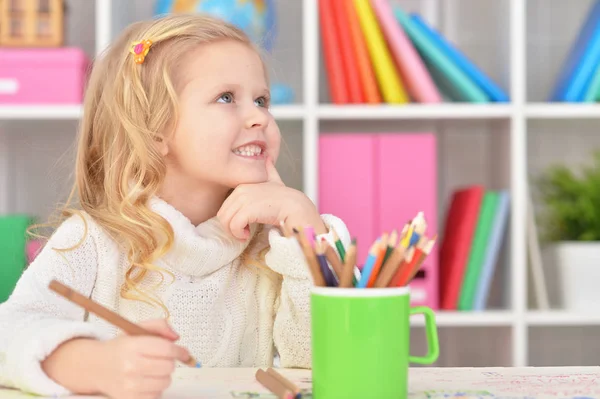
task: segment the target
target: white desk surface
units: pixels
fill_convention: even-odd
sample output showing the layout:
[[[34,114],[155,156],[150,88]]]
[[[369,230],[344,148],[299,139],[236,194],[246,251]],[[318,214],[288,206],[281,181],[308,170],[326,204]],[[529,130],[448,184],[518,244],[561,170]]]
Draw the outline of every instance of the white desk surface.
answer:
[[[532,399],[542,398],[583,399],[600,398],[600,367],[506,368],[419,368],[415,367],[410,369],[408,399],[440,399],[444,398],[479,399]],[[175,371],[172,385],[165,393],[162,399],[197,399],[266,398],[273,397],[254,378],[256,369],[245,368],[223,369],[202,369],[180,368]],[[279,371],[295,382],[302,388],[311,389],[311,370],[295,370],[285,369]],[[0,389],[0,399],[29,399],[40,398],[17,391]],[[69,399],[86,399],[91,397],[77,396]],[[247,394],[243,392],[260,393],[260,395]]]

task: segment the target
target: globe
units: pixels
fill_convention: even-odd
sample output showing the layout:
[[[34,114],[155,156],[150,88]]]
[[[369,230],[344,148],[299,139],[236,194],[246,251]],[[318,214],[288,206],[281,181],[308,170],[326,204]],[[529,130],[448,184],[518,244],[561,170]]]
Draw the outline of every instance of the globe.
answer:
[[[276,13],[274,0],[157,0],[154,13],[156,16],[174,13],[189,13],[194,12],[210,14],[231,23],[244,31],[253,42],[268,52],[272,52],[276,34]],[[271,104],[288,104],[294,102],[295,92],[290,86],[280,83],[271,83]]]
[[[155,8],[155,15],[184,12],[183,13],[193,12],[206,13],[215,16],[233,24],[244,31],[249,37],[254,42],[269,52],[271,52],[274,39],[276,26],[275,9],[273,0],[157,0]]]

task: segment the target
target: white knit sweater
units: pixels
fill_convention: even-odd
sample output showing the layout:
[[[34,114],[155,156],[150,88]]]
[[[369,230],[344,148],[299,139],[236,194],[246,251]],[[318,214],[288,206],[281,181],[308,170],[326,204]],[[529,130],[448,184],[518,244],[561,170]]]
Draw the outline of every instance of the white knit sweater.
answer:
[[[176,275],[173,284],[167,275],[165,282],[157,292],[171,314],[170,323],[181,337],[178,342],[206,367],[264,367],[272,364],[276,352],[283,367],[311,367],[310,321],[310,294],[311,278],[301,250],[295,239],[282,236],[277,229],[264,229],[257,239],[266,250],[265,264],[282,277],[242,264],[239,258],[246,245],[224,232],[219,221],[215,218],[196,226],[172,206],[155,197],[150,203],[151,208],[171,223],[175,232],[174,248],[156,263]],[[39,365],[59,344],[76,337],[90,337],[108,339],[121,332],[102,320],[64,299],[48,289],[49,281],[56,279],[134,322],[163,316],[162,309],[137,301],[120,298],[119,291],[128,267],[125,254],[107,234],[86,214],[88,233],[81,245],[74,250],[60,253],[51,248],[66,248],[79,244],[84,232],[84,224],[80,216],[73,216],[61,225],[35,260],[24,273],[9,300],[0,305],[0,384],[43,395],[66,395],[71,393],[48,377]],[[345,246],[351,239],[344,223],[332,215],[321,215],[326,226],[335,228]],[[153,272],[143,287],[152,287],[160,278]],[[323,236],[333,245],[331,232]]]

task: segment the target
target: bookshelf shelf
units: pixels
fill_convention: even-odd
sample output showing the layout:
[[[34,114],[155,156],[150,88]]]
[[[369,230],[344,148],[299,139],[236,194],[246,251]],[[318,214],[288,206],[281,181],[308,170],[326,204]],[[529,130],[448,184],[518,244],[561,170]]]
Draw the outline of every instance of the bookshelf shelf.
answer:
[[[527,104],[525,111],[526,115],[529,119],[596,119],[600,118],[600,105],[596,104],[564,103],[555,103],[549,104],[545,103],[533,104]]]
[[[510,102],[481,104],[460,103],[388,105],[335,105],[330,103],[320,40],[317,0],[278,1],[278,35],[272,57],[273,78],[290,84],[295,92],[296,104],[273,106],[272,111],[291,150],[294,166],[281,171],[284,181],[291,180],[315,202],[319,200],[319,134],[325,131],[421,131],[437,133],[439,138],[440,170],[439,223],[443,220],[446,201],[453,187],[465,184],[479,183],[508,189],[512,196],[501,293],[493,307],[506,310],[475,312],[436,312],[440,335],[446,337],[449,346],[469,345],[482,339],[491,365],[498,358],[509,358],[508,365],[523,366],[537,363],[531,327],[556,331],[553,342],[569,340],[569,336],[561,333],[561,327],[594,328],[600,325],[600,316],[564,312],[527,310],[529,288],[526,245],[526,211],[530,173],[539,170],[557,154],[578,158],[596,134],[595,119],[600,119],[600,104],[544,103],[559,68],[592,0],[581,0],[567,4],[562,0],[391,0],[411,11],[417,11],[451,40],[510,94]],[[56,188],[56,181],[69,181],[68,169],[57,178],[55,164],[73,145],[74,124],[82,115],[81,106],[0,106],[0,213],[29,212],[45,218],[54,203],[64,200],[65,193]],[[152,16],[153,1],[143,0],[71,1],[67,44],[83,47],[91,58],[100,54],[118,33],[131,22]],[[448,366],[470,366],[478,363],[479,354],[467,351],[449,362]],[[600,345],[587,341],[585,345],[600,354]],[[459,327],[461,336],[455,343],[450,332]],[[504,342],[502,349],[491,349],[498,338]],[[422,326],[422,318],[415,317],[411,325]],[[563,132],[579,133],[576,138]],[[557,363],[564,360],[556,355]],[[577,364],[577,357],[569,362]]]
[[[43,105],[35,106],[4,106],[0,105],[0,120],[75,120],[80,118],[82,107],[78,105],[52,106]]]
[[[78,120],[82,115],[82,106],[78,105],[70,105],[52,106],[48,105],[28,106],[4,106],[0,105],[0,120]],[[271,111],[276,120],[300,120],[304,118],[304,108],[300,105],[282,105],[280,106],[274,106]]]
[[[470,104],[447,104],[423,105],[419,104],[397,105],[332,105],[322,104],[318,106],[317,113],[320,120],[387,120],[414,119],[432,120],[439,119],[507,119],[511,117],[512,113],[512,109],[511,105],[499,104],[478,104],[474,105]]]
[[[509,311],[496,311],[474,312],[464,312],[438,311],[436,314],[436,324],[441,327],[492,327],[499,326],[504,327],[511,326],[514,320],[513,313]],[[416,326],[424,326],[424,321],[423,317],[413,316],[411,319],[411,325]]]
[[[595,313],[574,313],[563,311],[530,311],[527,315],[527,323],[531,326],[600,326],[600,316]]]

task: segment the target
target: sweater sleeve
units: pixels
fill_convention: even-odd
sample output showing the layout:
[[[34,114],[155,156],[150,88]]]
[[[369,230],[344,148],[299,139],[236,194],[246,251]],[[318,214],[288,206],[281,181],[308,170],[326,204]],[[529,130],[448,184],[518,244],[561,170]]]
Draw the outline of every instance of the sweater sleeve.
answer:
[[[270,248],[265,257],[265,261],[268,267],[283,276],[280,293],[278,298],[273,330],[273,337],[275,346],[279,354],[281,367],[293,368],[310,368],[312,362],[311,343],[310,291],[313,284],[311,275],[305,260],[304,254],[295,238],[287,238],[281,235],[276,228],[269,231],[269,242]],[[328,233],[317,236],[318,241],[323,237],[334,247],[332,228],[335,230],[345,247],[350,246],[350,235],[343,221],[332,215],[325,214],[320,216],[328,229]]]
[[[35,259],[23,273],[9,299],[0,305],[0,385],[18,389],[40,395],[66,395],[71,393],[47,376],[42,369],[41,362],[60,344],[77,337],[87,337],[100,339],[106,337],[105,332],[100,327],[84,321],[85,313],[83,309],[61,297],[47,287],[53,278],[90,297],[95,280],[98,260],[94,241],[81,216],[72,216],[58,228]],[[75,249],[64,251],[55,250],[74,246]]]

